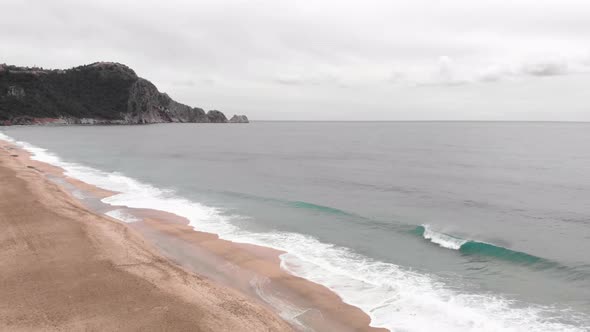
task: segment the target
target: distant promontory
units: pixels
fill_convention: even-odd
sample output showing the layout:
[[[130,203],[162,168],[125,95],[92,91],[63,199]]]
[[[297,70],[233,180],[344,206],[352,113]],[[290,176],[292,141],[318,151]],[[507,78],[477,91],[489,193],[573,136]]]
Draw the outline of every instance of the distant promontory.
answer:
[[[155,85],[147,80],[137,76],[133,70],[123,64],[107,62],[99,62],[64,70],[49,70],[38,68],[20,67],[0,64],[0,125],[31,124],[139,124],[181,122],[200,123],[241,123],[248,122],[247,116],[235,115],[229,121],[222,112],[215,110],[205,112],[202,108],[192,107],[176,102],[166,94],[159,92]]]

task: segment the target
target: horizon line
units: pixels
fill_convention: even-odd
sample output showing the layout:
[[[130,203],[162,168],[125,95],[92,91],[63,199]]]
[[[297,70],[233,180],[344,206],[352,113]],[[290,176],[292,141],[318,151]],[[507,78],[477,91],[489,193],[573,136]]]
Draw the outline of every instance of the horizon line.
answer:
[[[590,120],[276,120],[254,119],[250,119],[251,122],[482,122],[491,123],[489,122],[500,123],[590,123]]]

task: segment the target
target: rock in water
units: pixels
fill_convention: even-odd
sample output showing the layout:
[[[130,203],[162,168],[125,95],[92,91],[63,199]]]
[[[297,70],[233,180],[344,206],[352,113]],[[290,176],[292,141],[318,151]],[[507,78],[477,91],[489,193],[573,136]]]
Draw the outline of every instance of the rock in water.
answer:
[[[235,115],[228,121],[231,123],[249,123],[249,121],[246,115]]]
[[[123,64],[107,62],[99,62],[66,70],[47,70],[40,68],[19,67],[0,64],[0,125],[21,124],[136,124],[173,122],[226,123],[227,119],[222,112],[215,110],[206,113],[203,109],[191,107],[177,102],[164,93],[159,92],[156,86],[147,80],[137,76],[133,70]]]
[[[227,123],[228,121],[224,114],[221,112],[216,110],[212,110],[208,112],[207,115],[208,118],[211,123]]]

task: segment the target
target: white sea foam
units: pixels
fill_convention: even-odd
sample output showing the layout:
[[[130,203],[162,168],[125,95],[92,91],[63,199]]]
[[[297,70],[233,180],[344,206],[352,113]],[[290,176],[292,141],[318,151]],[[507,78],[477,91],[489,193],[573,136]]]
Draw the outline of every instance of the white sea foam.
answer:
[[[72,193],[72,195],[76,198],[80,200],[83,200],[87,198],[87,197],[82,191],[78,190],[73,190]]]
[[[269,284],[269,279],[265,277],[254,277],[249,283],[259,297],[278,311],[281,317],[299,328],[299,330],[306,331],[313,331],[300,322],[300,317],[313,309],[305,308],[301,308],[276,296],[273,292],[266,289]]]
[[[140,221],[140,219],[122,209],[117,209],[106,212],[105,214],[111,217],[124,222],[127,223],[131,223],[135,222]]]
[[[394,331],[531,331],[539,332],[552,331],[586,331],[588,322],[586,318],[575,326],[559,322],[559,318],[567,313],[553,311],[549,308],[531,305],[523,306],[503,298],[490,295],[461,293],[448,287],[435,276],[415,272],[390,263],[381,262],[355,253],[349,249],[320,242],[312,237],[294,233],[276,232],[248,232],[232,224],[233,217],[225,215],[219,210],[176,196],[173,191],[160,189],[117,173],[108,173],[80,165],[63,161],[46,150],[21,142],[17,143],[32,153],[34,159],[62,167],[66,175],[119,194],[103,199],[103,202],[117,206],[157,209],[173,213],[187,218],[196,230],[214,233],[227,240],[270,247],[285,251],[281,258],[281,267],[291,273],[323,285],[334,291],[346,302],[362,309],[371,317],[371,326],[384,327]],[[455,249],[460,242],[429,233],[430,241]],[[300,308],[287,308],[290,313],[298,312]]]
[[[434,231],[427,225],[422,225],[424,229],[423,237],[440,246],[448,249],[459,250],[463,244],[464,244],[468,241],[466,240],[449,235],[439,232]]]
[[[6,135],[1,132],[0,133],[0,140],[2,140],[13,143],[16,141],[14,139]]]

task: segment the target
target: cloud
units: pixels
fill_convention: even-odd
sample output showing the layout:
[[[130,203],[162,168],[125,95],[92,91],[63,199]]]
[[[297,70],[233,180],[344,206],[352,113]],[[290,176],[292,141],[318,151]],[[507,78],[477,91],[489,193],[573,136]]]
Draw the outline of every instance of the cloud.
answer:
[[[28,13],[25,21],[18,15],[3,15],[0,36],[2,43],[1,62],[20,65],[36,65],[48,68],[66,68],[102,60],[123,62],[180,101],[197,106],[225,109],[230,112],[244,113],[249,104],[260,118],[274,117],[282,109],[286,98],[296,98],[303,118],[325,118],[328,111],[317,102],[329,100],[335,108],[344,108],[353,103],[366,110],[381,110],[378,116],[388,118],[387,110],[402,109],[401,105],[425,104],[422,109],[439,109],[440,104],[408,91],[417,86],[426,86],[444,96],[443,100],[458,98],[456,93],[474,87],[492,90],[516,80],[543,82],[570,78],[576,74],[590,72],[590,22],[587,18],[590,2],[583,0],[546,0],[541,7],[537,1],[449,0],[442,3],[430,0],[400,1],[377,1],[328,0],[306,1],[272,0],[171,0],[164,2],[132,0],[127,1],[24,0],[3,2],[2,9],[8,13]],[[497,100],[490,92],[481,92],[477,97],[490,102]],[[471,110],[456,105],[458,113],[468,114]],[[415,111],[408,110],[401,118],[412,118]],[[588,101],[579,99],[576,105],[587,105]],[[517,99],[513,105],[523,105]]]
[[[525,79],[529,77],[540,77],[561,76],[575,74],[590,73],[590,64],[585,57],[577,57],[567,58],[555,56],[530,56],[514,62],[492,62],[481,65],[480,64],[460,63],[448,56],[439,56],[435,65],[431,65],[430,69],[420,71],[410,69],[404,72],[396,67],[394,80],[392,75],[389,81],[399,84],[422,86],[453,86],[476,83],[483,83],[498,82],[506,80],[512,80]]]
[[[437,75],[438,77],[434,78],[444,82],[448,82],[453,81],[454,77],[453,66],[453,61],[450,57],[446,56],[440,56],[438,60],[438,68]]]
[[[475,75],[474,81],[479,82],[495,82],[514,75],[514,72],[508,66],[499,64],[492,64],[487,66],[486,66],[478,71]]]
[[[190,79],[186,79],[188,80],[182,80],[174,81],[173,80],[172,85],[177,86],[184,86],[191,87],[196,85],[195,81]]]
[[[276,82],[283,85],[317,85],[318,81],[314,79],[305,78],[300,76],[288,75],[281,75],[275,79],[275,83]]]
[[[565,75],[569,73],[567,63],[560,61],[547,61],[543,62],[538,62],[534,63],[526,64],[522,67],[522,72],[534,76],[550,76]]]

